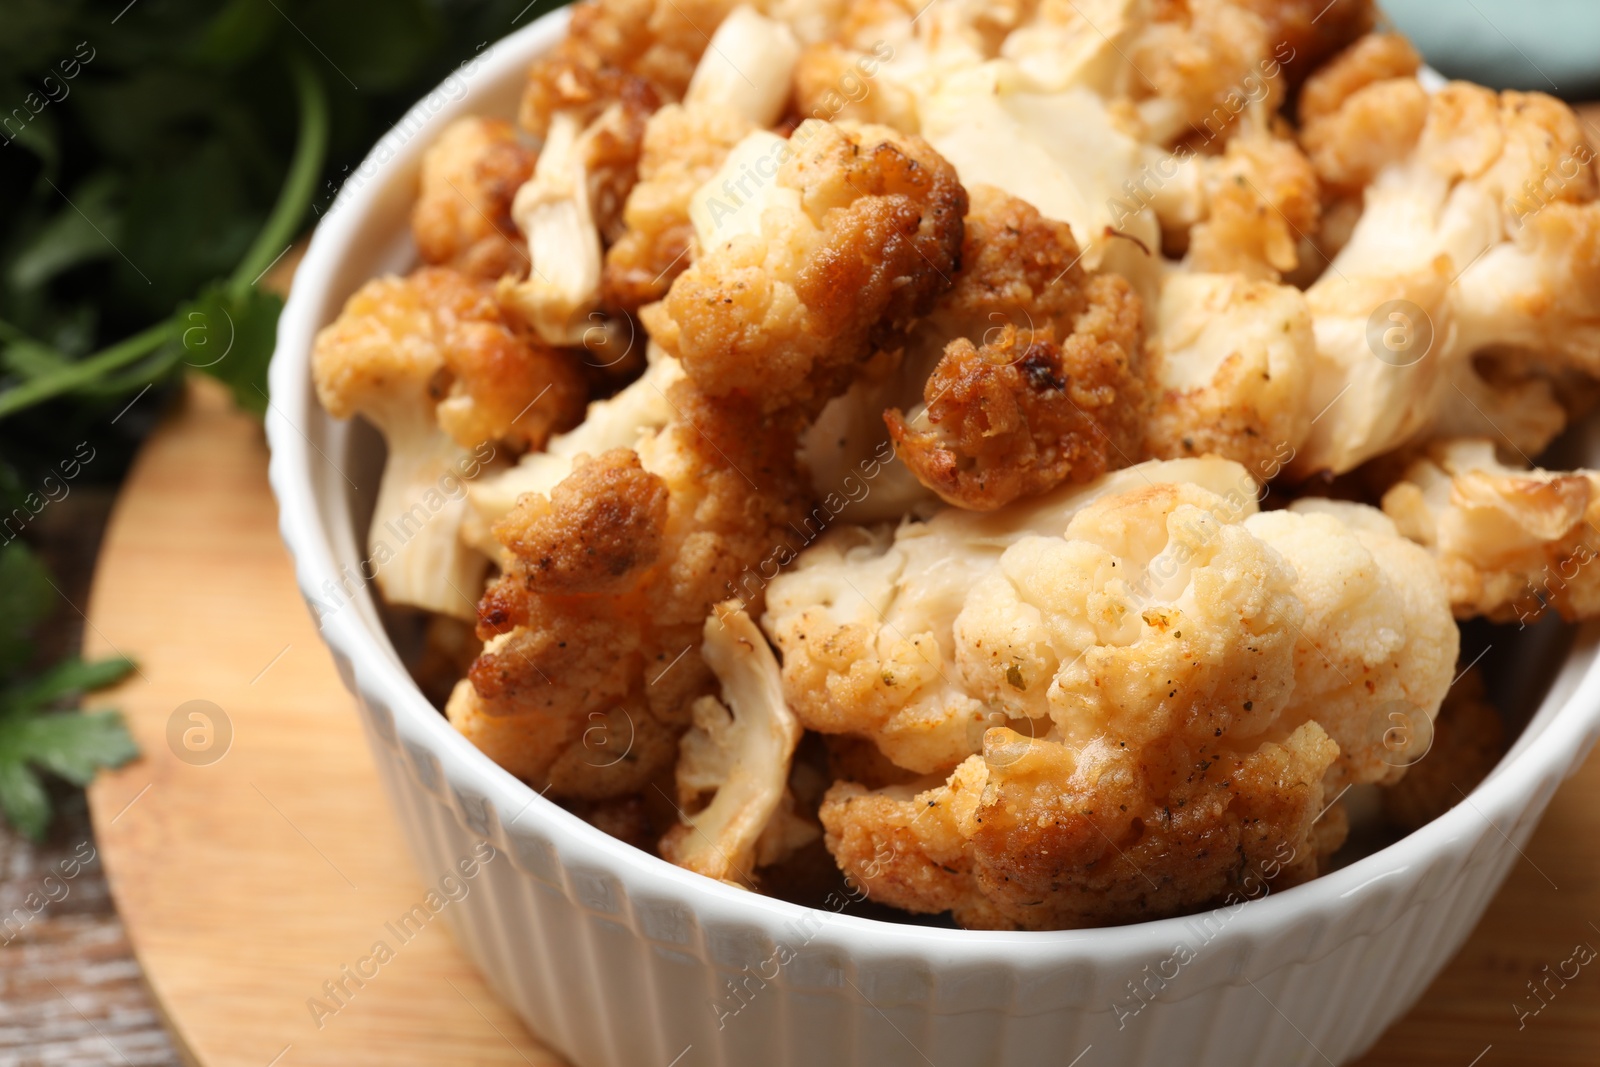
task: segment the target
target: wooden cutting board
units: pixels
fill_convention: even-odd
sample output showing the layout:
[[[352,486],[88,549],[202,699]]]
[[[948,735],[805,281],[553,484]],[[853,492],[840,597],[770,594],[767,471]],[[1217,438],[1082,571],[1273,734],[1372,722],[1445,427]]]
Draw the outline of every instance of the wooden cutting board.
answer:
[[[355,712],[296,590],[265,477],[267,456],[259,423],[236,413],[211,383],[194,383],[185,401],[148,443],[126,482],[111,523],[87,613],[89,654],[125,653],[140,660],[141,670],[115,694],[145,755],[139,762],[100,778],[89,793],[100,851],[129,936],[179,1045],[203,1067],[291,1065],[559,1064],[484,987],[441,923],[429,927],[319,1029],[306,1002],[345,965],[366,954],[390,918],[408,909],[422,894],[376,777]],[[1518,1025],[1517,1011],[1539,1007],[1525,984],[1562,969],[1579,943],[1600,944],[1600,756],[1562,787],[1526,854],[1459,958],[1362,1064],[1472,1067],[1594,1064],[1600,1057],[1600,962],[1567,981],[1548,979],[1547,1006]],[[168,727],[177,708],[197,699],[220,707],[234,733],[224,756],[205,766],[184,745],[182,730],[200,725],[182,716],[171,747]],[[202,725],[190,742],[209,755]]]
[[[141,670],[110,699],[124,711],[144,758],[95,782],[89,797],[100,853],[128,935],[178,1045],[203,1067],[560,1064],[487,989],[440,922],[428,925],[320,1028],[306,1002],[384,936],[384,925],[424,895],[384,796],[349,697],[296,589],[266,479],[267,450],[259,421],[233,412],[219,386],[197,380],[179,409],[148,442],[126,481],[109,526],[88,609],[87,652],[134,656]],[[220,708],[233,733],[224,755],[207,765],[196,762],[222,745],[221,719],[215,712],[209,753],[202,723],[180,714],[175,747],[169,744],[169,721],[180,706],[199,699]]]

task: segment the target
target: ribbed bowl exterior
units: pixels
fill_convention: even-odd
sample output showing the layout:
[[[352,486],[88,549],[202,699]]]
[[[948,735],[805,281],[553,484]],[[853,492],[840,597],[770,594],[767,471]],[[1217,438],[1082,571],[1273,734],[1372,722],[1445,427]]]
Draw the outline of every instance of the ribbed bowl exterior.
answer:
[[[566,14],[560,11],[497,43],[416,106],[352,176],[314,237],[279,326],[267,425],[282,531],[342,677],[358,698],[372,751],[423,878],[433,882],[486,839],[502,854],[484,866],[469,895],[448,911],[463,948],[536,1034],[580,1067],[1028,1065],[1260,1067],[1345,1062],[1361,1053],[1411,1004],[1464,941],[1514,862],[1559,783],[1591,749],[1600,726],[1595,630],[1582,630],[1542,705],[1506,760],[1467,801],[1409,838],[1312,883],[1206,915],[1100,930],[1047,933],[985,933],[889,924],[791,905],[699,878],[614,840],[550,803],[477,752],[421,697],[394,652],[366,589],[342,596],[339,573],[361,560],[360,498],[345,470],[373,471],[374,441],[322,413],[309,383],[311,341],[364,279],[415,262],[406,222],[420,152],[450,118],[469,113],[512,114],[526,63],[560,39]]]

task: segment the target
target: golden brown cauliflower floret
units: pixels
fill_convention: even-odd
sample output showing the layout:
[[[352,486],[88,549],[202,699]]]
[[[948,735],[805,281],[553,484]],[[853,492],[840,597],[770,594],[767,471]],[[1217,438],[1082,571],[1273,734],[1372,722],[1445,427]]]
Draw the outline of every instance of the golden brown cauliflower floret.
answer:
[[[949,511],[889,535],[839,531],[803,554],[794,571],[771,583],[764,624],[783,654],[784,691],[807,728],[869,737],[899,767],[950,776],[942,787],[836,785],[821,810],[829,847],[844,870],[882,901],[919,911],[952,911],[964,925],[1041,928],[1139,920],[1194,909],[1235,887],[1269,858],[1290,881],[1309,876],[1342,838],[1342,821],[1316,827],[1327,796],[1347,784],[1392,781],[1425,749],[1422,739],[1448,686],[1457,650],[1457,632],[1431,562],[1375,509],[1322,502],[1297,510],[1256,514],[1256,482],[1237,464],[1208,459],[1146,464],[1110,475],[1091,487],[981,516]]]
[[[952,911],[964,926],[1053,928],[1153,918],[1193,908],[1220,896],[1269,859],[1304,876],[1316,870],[1310,829],[1323,803],[1322,778],[1338,751],[1314,723],[1282,738],[1273,732],[1294,688],[1295,649],[1303,613],[1290,567],[1239,523],[1254,507],[1254,483],[1240,467],[1217,460],[1133,467],[1108,479],[1117,491],[1083,493],[1027,517],[1005,512],[967,520],[973,544],[917,560],[918,540],[902,536],[898,569],[859,549],[840,585],[887,604],[880,622],[836,598],[823,610],[783,615],[806,572],[780,579],[770,588],[768,625],[783,652],[790,702],[804,723],[819,699],[850,700],[876,668],[887,684],[954,689],[970,702],[951,711],[949,698],[919,709],[910,703],[873,736],[897,763],[922,753],[943,704],[950,754],[971,753],[942,786],[916,796],[913,786],[868,793],[853,784],[837,784],[821,810],[829,846],[843,869],[879,900],[917,911]],[[919,629],[911,612],[920,607],[926,629],[917,639],[934,660],[930,678],[902,677],[901,665],[861,658],[865,643],[828,678],[808,678],[810,659],[831,654],[830,615],[867,619],[846,626],[881,628],[880,651]],[[886,599],[876,569],[912,575]],[[855,707],[856,728],[871,727],[876,711],[869,705]],[[836,705],[827,714],[849,723],[853,709]],[[1212,489],[1180,479],[1200,476]]]
[[[1253,121],[1230,140],[1223,156],[1204,162],[1208,214],[1190,230],[1185,265],[1188,270],[1219,273],[1236,272],[1250,278],[1275,281],[1299,267],[1299,244],[1317,234],[1320,225],[1321,189],[1312,165],[1292,139],[1264,134]]]
[[[669,510],[669,493],[666,483],[657,475],[644,470],[635,451],[617,448],[594,458],[579,457],[572,472],[547,497],[526,493],[513,513],[496,526],[494,534],[528,573],[530,581],[547,593],[573,595],[624,591],[637,580],[637,572],[654,564],[661,552]]]
[[[591,402],[582,421],[573,430],[550,437],[543,450],[524,454],[515,466],[477,480],[469,486],[468,497],[473,512],[472,521],[464,531],[477,548],[504,564],[506,548],[491,535],[492,528],[511,512],[525,493],[538,493],[548,497],[572,471],[577,457],[633,448],[642,440],[653,436],[679,415],[668,398],[668,390],[685,376],[676,360],[662,357],[650,359],[643,375],[612,396]]]
[[[630,312],[664,296],[677,276],[690,265],[695,231],[688,211],[692,195],[719,170],[729,151],[753,129],[755,124],[733,109],[711,108],[688,109],[674,103],[655,113],[646,125],[637,181],[628,197],[623,214],[626,229],[606,253],[602,285],[606,306]]]
[[[1294,695],[1280,717],[1283,730],[1312,719],[1323,728],[1339,747],[1339,757],[1326,777],[1329,790],[1339,790],[1348,784],[1391,783],[1426,751],[1432,721],[1454,675],[1460,640],[1442,581],[1425,552],[1403,538],[1383,513],[1366,505],[1304,498],[1285,510],[1262,513],[1245,520],[1245,529],[1279,552],[1296,571],[1295,593],[1306,610],[1296,646]]]
[[[789,96],[789,78],[800,49],[790,28],[743,5],[731,12],[717,29],[689,85],[682,104],[670,104],[653,115],[646,130],[637,183],[629,195],[624,217],[626,229],[607,252],[604,281],[607,306],[630,313],[666,294],[676,276],[689,266],[696,245],[690,205],[696,191],[719,172],[731,150],[751,132],[777,122]]]
[[[1159,330],[1148,347],[1145,371],[1154,407],[1145,427],[1144,451],[1163,459],[1214,453],[1244,464],[1264,479],[1270,479],[1293,455],[1305,437],[1312,415],[1306,408],[1315,343],[1311,315],[1303,294],[1292,286],[1235,275],[1173,271],[1164,283],[1157,315]]]
[[[1068,224],[1044,217],[1034,206],[995,187],[977,184],[969,190],[970,202],[966,217],[959,271],[951,288],[936,301],[925,322],[915,333],[912,344],[939,353],[949,341],[964,337],[977,346],[995,335],[1007,324],[1056,341],[1067,336],[1089,301],[1086,289],[1092,275],[1079,265],[1082,253]]]
[[[1489,701],[1481,672],[1472,667],[1451,688],[1440,709],[1426,756],[1415,761],[1400,781],[1382,791],[1383,812],[1390,821],[1407,832],[1416,830],[1450,810],[1483,781],[1507,751],[1504,719]]]
[[[1398,34],[1374,33],[1362,38],[1309,77],[1299,99],[1300,138],[1321,179],[1337,192],[1354,192],[1368,184],[1379,171],[1409,154],[1421,133],[1428,109],[1426,94],[1415,78],[1422,60],[1408,41]]]
[[[884,415],[898,454],[922,482],[949,503],[977,510],[993,510],[1018,498],[1045,492],[1064,482],[1082,483],[1131,462],[1136,453],[1145,391],[1135,369],[1142,344],[1141,307],[1126,281],[1115,275],[1099,275],[1085,286],[1085,304],[1068,335],[1059,342],[1008,324],[994,341],[979,348],[963,337],[951,342],[925,386],[925,407],[913,424],[896,408]]]
[[[870,737],[895,764],[922,773],[945,773],[978,748],[984,727],[1033,718],[1074,735],[1080,719],[1116,718],[1125,738],[1181,727],[1206,736],[1244,715],[1247,733],[1259,732],[1288,696],[1300,606],[1288,589],[1294,574],[1236,523],[1255,508],[1255,482],[1236,464],[1210,459],[1146,464],[989,513],[944,510],[928,522],[905,524],[892,534],[845,527],[822,539],[768,586],[764,626],[782,652],[786,693],[795,712],[809,729]]]
[[[1497,459],[1493,441],[1468,439],[1436,443],[1408,469],[1404,479],[1385,494],[1382,507],[1403,533],[1433,554],[1457,618],[1484,616],[1498,622],[1533,622],[1551,607],[1568,620],[1587,619],[1600,612],[1600,580],[1591,564],[1600,552],[1600,472],[1527,470],[1507,466]]]
[[[536,153],[521,143],[513,124],[502,120],[473,116],[452,122],[422,157],[419,194],[412,213],[412,230],[422,259],[427,263],[451,266],[475,277],[494,279],[506,273],[526,273],[528,258],[510,213],[515,190],[532,175]]]
[[[1426,428],[1443,405],[1460,402],[1450,382],[1456,366],[1485,350],[1503,350],[1556,363],[1588,368],[1600,360],[1600,216],[1592,149],[1568,106],[1538,93],[1499,93],[1458,82],[1421,97],[1423,119],[1413,124],[1363,111],[1381,92],[1422,93],[1413,80],[1390,78],[1359,89],[1318,122],[1359,124],[1342,133],[1362,145],[1372,138],[1359,123],[1405,131],[1374,165],[1381,165],[1364,190],[1362,212],[1340,252],[1306,293],[1314,317],[1318,348],[1309,407],[1320,414],[1293,468],[1297,477],[1322,472],[1342,473],[1405,442]]]
[[[1222,740],[1200,745],[1126,746],[1108,737],[1077,747],[996,728],[984,735],[983,751],[958,766],[948,783],[914,795],[912,786],[869,793],[853,783],[836,783],[820,809],[828,846],[843,870],[878,900],[919,913],[949,912],[967,929],[1058,929],[1135,922],[1193,911],[1232,892],[1253,896],[1264,882],[1282,888],[1315,875],[1318,856],[1313,828],[1323,805],[1322,773],[1338,749],[1313,722],[1283,740],[1240,749]]]
[[[528,493],[495,532],[510,551],[506,572],[479,604],[479,633],[486,647],[447,708],[452,723],[503,767],[561,797],[597,798],[634,792],[676,757],[676,738],[689,723],[692,701],[708,689],[708,671],[697,651],[707,613],[774,545],[804,499],[794,460],[796,421],[792,414],[764,415],[751,402],[707,399],[684,380],[665,390],[673,420],[637,443],[638,466],[617,451],[576,467],[550,498]]]
[[[657,316],[646,318],[654,340],[681,360],[690,378],[711,396],[742,393],[759,398],[767,410],[794,405],[815,410],[846,385],[875,347],[900,333],[949,286],[958,263],[967,197],[951,166],[921,140],[886,129],[807,120],[778,151],[775,177],[757,183],[756,202],[766,204],[758,224],[711,247],[675,281]],[[711,225],[718,221],[718,206],[712,204]]]
[[[429,267],[404,278],[381,278],[368,283],[350,298],[337,320],[318,334],[312,366],[320,401],[335,418],[361,414],[383,431],[389,452],[369,539],[379,586],[390,601],[467,617],[483,571],[483,560],[460,544],[456,536],[466,507],[459,485],[495,456],[494,444],[503,442],[514,450],[540,447],[552,432],[571,425],[582,412],[587,390],[573,358],[517,331],[494,300],[492,286],[447,268]],[[387,542],[405,531],[397,550]]]
[[[847,393],[833,401],[806,437],[806,459],[820,494],[849,484],[848,477],[886,457],[897,433],[901,463],[876,473],[869,493],[851,513],[852,522],[894,518],[933,499],[932,489],[964,507],[994,507],[1022,493],[1040,492],[1066,479],[1082,481],[1138,458],[1137,425],[1145,410],[1145,393],[1137,372],[1143,339],[1139,300],[1119,276],[1089,273],[1079,266],[1080,252],[1067,224],[1046,219],[1032,206],[989,185],[971,188],[959,273],[900,350],[880,352]],[[1036,358],[1025,367],[1023,357],[1037,345]],[[930,422],[930,409],[945,426]]]
[[[591,0],[574,6],[566,37],[554,52],[536,61],[530,69],[519,112],[520,123],[531,132],[542,136],[557,112],[575,112],[585,122],[622,96],[631,81],[664,103],[679,101],[687,87],[711,36],[736,4],[733,0]]]
[[[1226,136],[1248,100],[1275,109],[1285,96],[1291,78],[1314,67],[1325,57],[1369,29],[1375,13],[1367,0],[1341,0],[1337,3],[1297,0],[1159,0],[1127,46],[1127,88],[1158,141],[1166,142],[1199,134],[1208,140]]]

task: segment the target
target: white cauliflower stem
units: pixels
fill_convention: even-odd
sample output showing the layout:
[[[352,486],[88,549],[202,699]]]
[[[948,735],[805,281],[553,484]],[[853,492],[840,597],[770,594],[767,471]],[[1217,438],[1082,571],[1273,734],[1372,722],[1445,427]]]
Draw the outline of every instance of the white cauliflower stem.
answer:
[[[463,486],[498,456],[497,441],[508,451],[542,445],[552,430],[572,424],[586,392],[570,358],[516,332],[505,320],[488,284],[446,268],[424,268],[408,278],[375,279],[351,297],[338,319],[317,336],[312,368],[320,401],[336,418],[362,414],[384,432],[388,456],[369,533],[370,565],[387,601],[471,620],[487,562],[458,537],[468,511]]]
[[[793,751],[803,731],[785,703],[777,663],[761,631],[743,610],[731,602],[717,607],[706,622],[702,655],[722,686],[722,700],[706,695],[693,706],[693,725],[682,739],[676,773],[680,802],[692,802],[708,794],[715,794],[707,805],[682,820],[662,842],[662,855],[673,862],[713,878],[750,885],[759,859],[757,844],[782,805]]]

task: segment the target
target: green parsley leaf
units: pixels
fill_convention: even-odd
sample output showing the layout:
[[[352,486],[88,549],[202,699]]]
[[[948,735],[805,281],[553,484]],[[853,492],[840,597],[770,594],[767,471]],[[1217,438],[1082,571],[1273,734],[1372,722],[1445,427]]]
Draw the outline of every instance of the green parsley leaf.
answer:
[[[88,663],[76,657],[69,657],[30,682],[14,686],[0,697],[0,706],[14,710],[37,711],[69,697],[103,688],[121,679],[134,669],[133,661],[118,657]]]
[[[277,321],[283,302],[277,295],[255,288],[238,289],[219,282],[207,288],[199,298],[185,308],[181,320],[184,330],[176,342],[183,347],[185,364],[212,376],[229,386],[236,404],[242,409],[261,415],[266,409],[266,373],[275,345]]]
[[[29,637],[34,627],[49,614],[55,604],[56,593],[43,566],[23,542],[13,541],[0,549],[0,677],[21,667],[31,655],[32,647]]]
[[[139,753],[118,712],[103,709],[89,712],[50,712],[35,714],[12,714],[0,719],[0,763],[32,764],[58,775],[79,786],[86,786],[100,767],[117,767],[136,757]]]
[[[49,799],[37,775],[24,764],[0,758],[0,808],[13,826],[32,840],[41,841],[48,827],[51,811]]]
[[[24,681],[14,676],[32,654],[31,631],[56,607],[56,592],[45,568],[21,541],[0,548],[0,811],[23,833],[36,840],[42,837],[49,824],[51,804],[37,772],[51,772],[77,785],[86,785],[100,767],[118,767],[139,753],[118,712],[107,710],[84,712],[51,710],[65,701],[116,682],[135,668],[130,660],[117,658],[88,662],[73,656]]]

